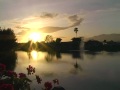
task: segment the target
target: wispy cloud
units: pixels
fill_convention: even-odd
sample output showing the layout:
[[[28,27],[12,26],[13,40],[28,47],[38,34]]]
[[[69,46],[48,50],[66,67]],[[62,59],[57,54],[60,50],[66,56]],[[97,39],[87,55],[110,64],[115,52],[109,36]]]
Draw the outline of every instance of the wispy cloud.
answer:
[[[56,32],[56,31],[68,29],[70,27],[56,27],[52,26],[48,26],[46,27],[40,28],[40,31],[45,33],[49,33]]]
[[[57,13],[53,13],[45,12],[43,13],[41,13],[37,15],[31,16],[25,18],[19,19],[14,19],[9,21],[9,23],[13,23],[14,24],[14,28],[19,29],[23,29],[21,30],[27,29],[31,29],[28,27],[23,26],[30,23],[36,23],[37,22],[38,23],[43,21],[41,20],[44,20],[48,18],[50,18],[50,20],[51,20],[59,15]]]
[[[17,26],[14,28],[25,30],[30,30],[30,28],[23,27],[19,26]]]
[[[65,27],[61,27],[49,26],[41,28],[40,29],[41,32],[48,33],[56,32],[57,31],[69,29],[69,28],[74,27],[80,25],[83,20],[84,19],[77,16],[79,15],[71,15],[73,16],[69,16],[68,19],[70,20],[71,24],[71,25]]]
[[[73,16],[69,16],[68,18],[71,22],[75,22],[78,21],[79,18],[78,15],[71,15]]]
[[[38,29],[37,31],[39,31],[45,33],[51,33],[56,32],[62,30],[66,30],[72,27],[75,27],[81,24],[83,20],[83,18],[82,18],[77,15],[68,15],[67,14],[66,19],[67,17],[66,22],[67,20],[68,19],[70,23],[69,22],[67,26],[56,26],[56,24],[55,25],[47,26],[43,26],[43,27]],[[22,31],[18,33],[19,35],[22,34],[20,35],[27,33],[28,29],[29,31],[29,33],[31,29],[29,27],[25,27],[25,26],[20,24],[19,26],[18,24],[14,27],[17,29],[21,29]],[[52,18],[57,16],[59,14],[47,13],[43,16],[41,16],[45,19],[46,18]],[[24,18],[22,22],[27,22],[25,23],[29,22],[33,22],[30,20],[32,19],[32,20],[36,18],[27,18],[25,20]],[[62,18],[65,18],[64,14],[63,17],[59,16],[61,17],[57,18],[56,23],[58,19],[60,20]]]
[[[83,18],[81,18],[77,15],[73,15],[68,17],[69,21],[73,24],[70,26],[68,27],[74,27],[80,25],[80,24],[83,20]]]
[[[22,32],[17,33],[17,35],[24,35],[29,31],[25,30],[20,31]]]
[[[43,18],[53,18],[57,16],[59,14],[55,13],[52,13],[44,12],[38,17]]]

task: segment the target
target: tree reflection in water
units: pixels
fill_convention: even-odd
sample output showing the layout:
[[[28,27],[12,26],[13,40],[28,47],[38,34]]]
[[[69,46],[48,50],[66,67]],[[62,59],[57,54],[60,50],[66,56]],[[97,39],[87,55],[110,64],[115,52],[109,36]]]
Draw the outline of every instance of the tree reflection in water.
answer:
[[[61,59],[62,57],[60,52],[56,52],[56,57],[57,59]]]
[[[48,62],[49,62],[53,61],[56,54],[54,51],[50,51],[46,53],[48,54],[45,56],[45,60]]]
[[[53,51],[49,51],[51,52],[45,52],[47,53],[44,58],[47,62],[50,62],[54,60],[55,56],[58,58],[61,58],[60,52],[59,54]],[[39,55],[38,51],[34,50],[30,50],[32,51],[28,51],[27,54],[30,61],[30,59],[37,60]]]
[[[8,51],[4,52],[0,52],[0,63],[2,63],[6,65],[6,69],[9,70],[14,70],[16,66],[17,54],[16,55],[15,51]]]
[[[75,59],[74,69],[71,70],[70,73],[75,74],[76,74],[80,71],[83,71],[83,69],[79,63],[78,65],[78,60],[83,60],[83,53],[79,51],[72,51],[72,58]]]
[[[78,72],[83,71],[83,69],[80,64],[81,63],[78,63],[79,60],[83,60],[83,52],[79,51],[73,51],[69,52],[66,52],[66,53],[71,55],[74,61],[74,63],[72,63],[72,64],[74,68],[73,67],[70,71],[70,73],[75,74],[80,73]],[[53,60],[59,60],[58,63],[59,61],[62,62],[60,61],[62,58],[61,52],[49,51],[48,53],[47,51],[44,57],[44,58],[48,63],[53,62],[55,61]],[[32,60],[36,60],[40,57],[38,57],[40,53],[37,51],[33,50],[27,53],[30,61],[31,58]]]
[[[27,52],[29,60],[31,59],[36,60],[38,59],[38,55],[39,55],[37,51],[36,50],[32,50],[32,51]]]
[[[48,62],[53,61],[56,57],[57,60],[62,58],[61,53],[61,52],[50,51],[46,53],[48,54],[45,56],[45,60]]]

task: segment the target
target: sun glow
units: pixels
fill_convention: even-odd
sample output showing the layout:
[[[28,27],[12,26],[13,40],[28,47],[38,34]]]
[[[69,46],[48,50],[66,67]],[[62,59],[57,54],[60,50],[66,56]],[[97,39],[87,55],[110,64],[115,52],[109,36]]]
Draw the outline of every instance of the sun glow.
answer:
[[[41,41],[41,37],[40,33],[34,32],[35,33],[31,33],[29,37],[29,39],[33,41],[34,42]]]

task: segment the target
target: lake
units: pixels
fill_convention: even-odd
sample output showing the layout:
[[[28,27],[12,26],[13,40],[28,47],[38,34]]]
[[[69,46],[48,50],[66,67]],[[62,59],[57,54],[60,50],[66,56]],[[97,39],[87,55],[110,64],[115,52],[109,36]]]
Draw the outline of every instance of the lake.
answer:
[[[120,90],[120,52],[104,52],[106,51],[98,52],[90,52],[86,51],[82,52],[77,51],[64,53],[46,52],[40,52],[34,51],[30,52],[18,51],[16,52],[17,56],[17,60],[16,65],[14,72],[15,70],[18,74],[20,72],[27,73],[26,67],[27,69],[28,65],[31,65],[36,68],[36,72],[35,75],[39,75],[42,78],[43,82],[50,81],[57,78],[59,81],[61,86],[62,86],[67,90]],[[32,75],[27,77],[34,81],[31,84],[31,86],[32,90],[41,90],[42,85],[37,84],[36,80],[35,82],[35,77],[36,76]]]

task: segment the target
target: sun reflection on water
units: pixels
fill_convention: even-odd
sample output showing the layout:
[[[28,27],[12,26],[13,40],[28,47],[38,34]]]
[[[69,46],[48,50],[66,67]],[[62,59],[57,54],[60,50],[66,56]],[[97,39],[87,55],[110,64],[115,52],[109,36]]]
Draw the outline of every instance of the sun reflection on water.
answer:
[[[38,58],[38,52],[34,50],[33,49],[30,53],[33,60],[37,60]]]

